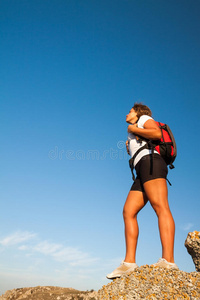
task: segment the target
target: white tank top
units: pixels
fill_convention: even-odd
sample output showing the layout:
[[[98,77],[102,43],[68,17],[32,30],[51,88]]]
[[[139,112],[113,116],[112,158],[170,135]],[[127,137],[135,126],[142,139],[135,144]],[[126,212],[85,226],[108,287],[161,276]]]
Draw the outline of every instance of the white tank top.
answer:
[[[143,142],[137,140],[135,135],[132,133],[128,133],[128,142],[129,152],[132,158],[134,154],[135,154],[137,150],[144,146],[146,143],[145,141],[141,141]],[[142,157],[146,155],[151,154],[151,150],[147,149],[144,149],[139,152],[134,161],[134,168],[136,165]],[[139,119],[137,125],[138,123],[138,128],[144,128],[144,125],[147,120],[152,119],[154,119],[151,117],[146,115],[142,115]],[[155,149],[154,152],[159,154]]]

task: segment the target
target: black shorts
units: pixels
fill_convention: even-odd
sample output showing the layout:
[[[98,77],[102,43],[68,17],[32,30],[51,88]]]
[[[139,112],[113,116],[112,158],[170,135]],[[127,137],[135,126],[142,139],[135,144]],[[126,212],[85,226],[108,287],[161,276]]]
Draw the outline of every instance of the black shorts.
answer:
[[[168,171],[167,165],[162,157],[158,154],[154,154],[153,157],[153,163],[152,160],[152,156],[150,155],[146,155],[140,159],[140,161],[136,164],[135,168],[137,176],[130,190],[133,191],[135,190],[144,192],[143,184],[148,181],[151,180],[159,178],[165,178],[166,180]]]

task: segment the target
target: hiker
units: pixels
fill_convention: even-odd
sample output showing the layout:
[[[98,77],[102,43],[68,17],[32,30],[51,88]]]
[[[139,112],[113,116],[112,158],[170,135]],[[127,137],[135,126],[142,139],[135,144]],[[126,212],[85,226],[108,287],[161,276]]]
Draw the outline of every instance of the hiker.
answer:
[[[168,170],[166,162],[156,150],[149,149],[144,147],[147,140],[160,140],[162,135],[159,127],[152,117],[152,111],[145,105],[136,103],[126,117],[126,122],[130,124],[128,127],[128,133],[127,150],[132,158],[137,151],[137,154],[134,160],[134,166],[137,176],[132,185],[126,200],[123,211],[123,215],[125,227],[126,253],[125,258],[121,263],[120,266],[111,273],[107,275],[107,279],[113,279],[119,277],[127,272],[132,271],[138,267],[135,260],[136,256],[136,250],[139,230],[137,220],[137,215],[139,212],[146,204],[149,201],[155,212],[158,218],[158,222],[162,247],[162,257],[152,266],[158,266],[168,268],[173,268],[178,269],[177,265],[174,262],[174,244],[175,226],[168,202],[168,192],[166,179],[167,177]],[[141,151],[137,150],[142,147],[144,148]]]

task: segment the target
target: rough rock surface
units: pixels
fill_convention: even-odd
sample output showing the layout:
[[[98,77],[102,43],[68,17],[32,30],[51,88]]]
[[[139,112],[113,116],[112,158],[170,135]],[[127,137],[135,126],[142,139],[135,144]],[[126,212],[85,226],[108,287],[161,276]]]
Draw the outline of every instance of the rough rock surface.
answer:
[[[116,279],[112,282],[105,286],[104,285],[100,291],[99,289],[98,295],[100,300],[116,300],[147,299],[157,300],[158,299],[181,299],[200,300],[200,273],[195,272],[189,273],[184,272],[179,270],[168,270],[163,268],[146,265],[136,269],[134,272],[124,275],[120,278]]]
[[[49,286],[50,287],[45,287],[37,286],[39,287],[27,288],[21,288],[8,291],[2,296],[0,296],[0,300],[20,300],[24,299],[29,300],[96,300],[97,298],[97,292],[93,291],[87,292],[82,292],[74,289],[68,288],[55,287]]]
[[[191,255],[196,268],[196,271],[200,272],[200,232],[196,231],[188,233],[188,234],[187,238],[185,242],[185,247],[186,247],[189,254]]]

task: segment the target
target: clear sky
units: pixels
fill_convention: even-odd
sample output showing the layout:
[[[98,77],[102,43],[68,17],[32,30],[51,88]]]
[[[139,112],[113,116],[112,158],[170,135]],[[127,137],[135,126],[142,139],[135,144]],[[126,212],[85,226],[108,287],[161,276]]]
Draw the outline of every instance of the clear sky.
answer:
[[[188,231],[200,230],[199,173],[199,153],[200,145],[198,133],[200,104],[199,98],[200,60],[200,0],[69,0],[0,0],[0,58],[1,62],[0,73],[1,78],[0,99],[1,145],[1,172],[0,247],[0,294],[11,288],[41,285],[55,285],[86,290],[97,289],[109,282],[104,276],[118,266],[124,257],[125,249],[122,209],[132,182],[125,146],[127,131],[125,117],[135,102],[141,101],[151,107],[155,119],[169,124],[177,141],[178,153],[174,170],[169,170],[168,179],[173,183],[169,189],[169,202],[176,224],[175,259],[180,269],[189,272],[195,270],[192,260],[184,246]],[[138,265],[151,264],[157,261],[161,255],[161,250],[156,215],[148,204],[139,215],[140,234],[138,246],[137,261]]]

